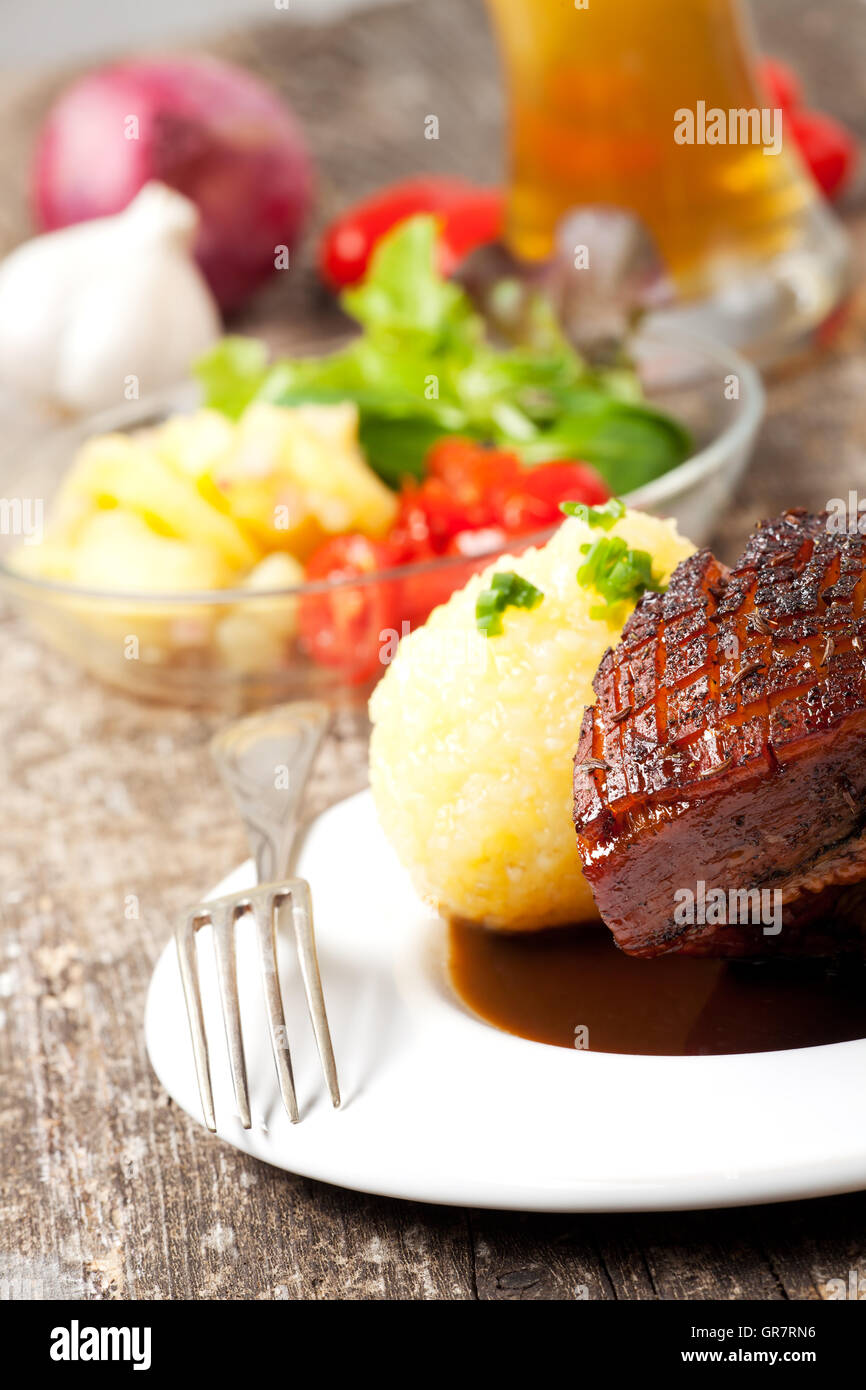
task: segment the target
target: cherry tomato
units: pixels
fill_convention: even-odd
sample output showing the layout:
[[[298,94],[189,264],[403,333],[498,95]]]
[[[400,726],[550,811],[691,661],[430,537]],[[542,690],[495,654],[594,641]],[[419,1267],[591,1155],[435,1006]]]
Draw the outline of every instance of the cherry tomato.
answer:
[[[563,501],[570,500],[596,505],[607,500],[611,494],[595,470],[583,463],[567,461],[553,461],[525,471],[521,476],[514,491],[502,495],[498,507],[498,520],[509,534],[524,534],[557,524],[563,517],[558,505]]]
[[[407,479],[401,490],[398,516],[389,538],[399,551],[404,562],[446,552],[453,537],[496,524],[497,499],[502,488],[513,490],[522,474],[519,462],[513,454],[487,448],[471,440],[456,437],[446,439],[435,445],[428,454],[428,474],[421,484]]]
[[[503,227],[505,200],[502,192],[494,189],[479,188],[463,200],[457,199],[452,207],[444,211],[438,263],[443,274],[450,277],[463,260],[480,247],[496,241],[500,238]]]
[[[298,618],[300,641],[315,661],[338,670],[352,683],[360,683],[379,672],[386,632],[399,629],[399,595],[394,581],[336,588],[323,593],[303,595],[300,601]],[[400,563],[398,552],[387,542],[374,541],[356,532],[329,539],[311,556],[306,569],[306,580],[358,578],[394,567]]]
[[[371,254],[380,238],[398,223],[415,214],[436,213],[440,221],[440,271],[448,276],[466,255],[478,247],[498,238],[502,228],[504,197],[501,191],[482,187],[463,179],[447,176],[429,176],[405,180],[385,188],[350,208],[326,228],[319,249],[319,268],[323,279],[333,290],[357,283],[365,273]]]
[[[788,112],[802,105],[803,95],[802,85],[798,76],[790,65],[779,59],[766,58],[759,65],[760,78],[773,106],[779,107]]]
[[[804,160],[825,196],[831,198],[839,195],[850,180],[858,159],[858,145],[852,134],[840,123],[830,116],[816,111],[802,109],[790,112],[787,117],[787,128],[794,137]]]

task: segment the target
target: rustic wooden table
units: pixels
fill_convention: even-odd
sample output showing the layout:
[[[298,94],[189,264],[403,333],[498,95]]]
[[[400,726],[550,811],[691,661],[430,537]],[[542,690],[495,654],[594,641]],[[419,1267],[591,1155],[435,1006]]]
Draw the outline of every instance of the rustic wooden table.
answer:
[[[97,686],[43,649],[15,619],[2,620],[0,759],[4,803],[0,844],[0,1065],[3,1077],[0,1260],[0,1297],[267,1299],[291,1298],[570,1299],[581,1284],[593,1299],[814,1299],[828,1296],[828,1282],[859,1270],[866,1286],[866,1194],[732,1211],[618,1216],[537,1216],[431,1207],[363,1196],[274,1171],[213,1139],[169,1103],[150,1072],[142,1038],[142,1008],[150,972],[178,911],[246,853],[238,825],[222,798],[206,751],[213,719],[137,704]],[[466,0],[414,4],[356,18],[333,30],[297,30],[280,20],[212,47],[253,65],[289,94],[307,125],[321,172],[320,218],[352,194],[419,167],[453,169],[489,179],[497,174],[501,109],[493,56],[479,6]],[[866,295],[859,292],[847,324],[825,356],[776,378],[755,463],[720,534],[721,549],[731,554],[753,519],[794,503],[819,506],[853,486],[866,491]],[[816,100],[866,134],[863,111],[866,11],[853,0],[837,0],[831,8],[767,0],[756,6],[767,48],[798,61]],[[29,138],[59,78],[31,83],[6,76],[0,91],[5,244],[24,234],[23,187]],[[326,333],[332,325],[308,273],[301,269],[262,298],[250,320],[284,343]],[[328,748],[310,795],[313,810],[363,779],[363,747],[350,730]],[[856,194],[846,208],[862,280],[866,279],[866,214]],[[34,422],[9,409],[3,421],[6,447],[30,437]],[[424,142],[423,115],[440,114],[441,141]]]

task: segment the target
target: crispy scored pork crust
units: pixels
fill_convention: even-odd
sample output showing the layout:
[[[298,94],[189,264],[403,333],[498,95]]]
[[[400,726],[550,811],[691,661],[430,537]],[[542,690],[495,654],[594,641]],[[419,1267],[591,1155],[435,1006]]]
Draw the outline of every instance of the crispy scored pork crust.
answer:
[[[866,570],[866,541],[858,534],[833,533],[826,514],[809,515],[798,509],[760,525],[731,571],[704,549],[679,564],[665,594],[648,593],[641,599],[616,648],[605,652],[594,681],[597,702],[584,714],[574,771],[574,817],[580,854],[599,909],[623,950],[642,957],[674,952],[719,956],[829,955],[866,946],[866,666]],[[686,889],[703,899],[714,888],[739,905],[739,920],[685,920]],[[749,888],[781,893],[781,929],[776,932],[738,895]]]

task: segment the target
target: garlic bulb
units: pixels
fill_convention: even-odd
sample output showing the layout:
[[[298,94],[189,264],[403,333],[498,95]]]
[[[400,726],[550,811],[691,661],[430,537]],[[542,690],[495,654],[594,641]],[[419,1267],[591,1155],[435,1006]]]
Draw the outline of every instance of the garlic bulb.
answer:
[[[0,385],[80,414],[141,397],[178,381],[188,373],[190,362],[220,335],[220,321],[216,304],[191,255],[199,212],[188,199],[158,182],[148,183],[122,213],[47,233],[19,246],[0,266]]]

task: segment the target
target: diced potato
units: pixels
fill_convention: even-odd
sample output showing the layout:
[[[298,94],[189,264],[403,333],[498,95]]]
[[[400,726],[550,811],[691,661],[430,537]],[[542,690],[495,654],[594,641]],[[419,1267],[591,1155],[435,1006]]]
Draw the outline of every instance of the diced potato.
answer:
[[[264,672],[284,662],[288,646],[296,631],[298,599],[288,596],[271,600],[265,599],[236,606],[218,623],[216,634],[216,643],[224,663],[232,669],[244,673]],[[243,588],[263,592],[293,587],[304,581],[304,568],[299,562],[285,553],[274,553],[261,561],[245,580]]]
[[[227,614],[217,625],[215,633],[215,644],[223,665],[229,669],[244,674],[267,673],[280,666],[285,658],[286,642],[250,613],[237,611]]]
[[[304,568],[296,559],[284,553],[275,553],[262,560],[246,578],[243,587],[253,591],[264,592],[294,587],[304,582]],[[291,597],[282,597],[274,600],[259,599],[246,610],[278,637],[289,639],[296,632],[298,599]]]
[[[310,509],[308,500],[302,492],[275,475],[265,479],[242,479],[222,484],[222,492],[231,513],[257,541],[264,550],[281,551],[305,561],[326,537],[327,533]]]
[[[147,434],[146,442],[163,460],[182,473],[198,480],[204,477],[212,479],[218,476],[224,460],[231,450],[234,442],[235,428],[231,420],[216,410],[202,409],[189,414],[173,416]]]
[[[115,509],[95,512],[81,534],[80,543],[74,551],[69,576],[70,581],[79,586],[97,589],[146,593],[206,591],[224,586],[231,578],[231,571],[215,550],[208,546],[162,536],[153,531],[141,517]]]
[[[243,525],[243,516],[231,511],[229,500],[217,482],[222,472],[235,441],[235,424],[218,411],[202,409],[191,414],[173,416],[145,436],[147,445],[165,462],[183,476],[193,479],[201,496],[219,511],[234,515],[234,519]]]
[[[285,547],[304,559],[325,535],[358,529],[374,537],[384,534],[396,516],[397,498],[374,474],[364,459],[357,441],[357,411],[353,405],[281,407],[261,402],[250,405],[238,423],[235,449],[225,466],[222,483],[234,514],[239,515],[271,546]]]
[[[21,545],[14,550],[9,558],[10,567],[23,576],[70,583],[76,553],[74,548],[68,544],[64,538],[46,536],[40,545],[36,546]]]
[[[249,569],[260,556],[260,551],[233,518],[218,510],[203,498],[192,480],[180,475],[146,445],[146,440],[116,433],[93,439],[81,450],[64,487],[67,496],[88,496],[96,508],[122,508],[140,516],[156,531],[168,536],[210,546],[230,569],[241,571]]]
[[[12,561],[21,572],[119,596],[116,601],[67,595],[59,622],[54,613],[51,640],[62,647],[71,633],[89,632],[108,664],[136,661],[159,664],[181,651],[196,661],[215,661],[246,675],[264,675],[288,662],[297,626],[297,598],[263,596],[295,587],[304,581],[303,561],[329,535],[352,529],[380,536],[395,516],[398,501],[368,468],[358,445],[358,415],[353,405],[285,407],[255,403],[236,423],[211,410],[200,410],[135,433],[94,437],[79,451],[53,505],[42,545],[18,547]],[[244,599],[205,604],[176,597],[228,589],[246,591]]]

